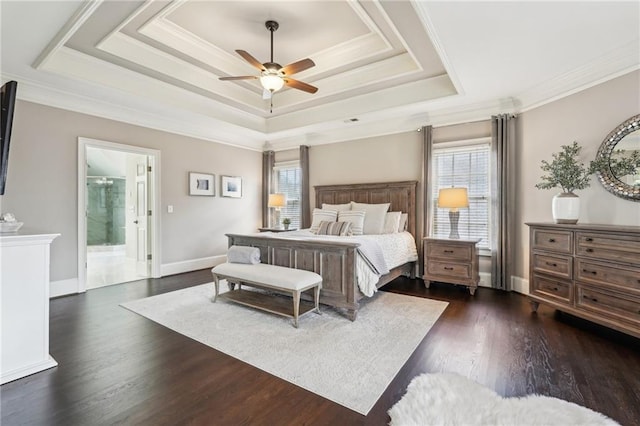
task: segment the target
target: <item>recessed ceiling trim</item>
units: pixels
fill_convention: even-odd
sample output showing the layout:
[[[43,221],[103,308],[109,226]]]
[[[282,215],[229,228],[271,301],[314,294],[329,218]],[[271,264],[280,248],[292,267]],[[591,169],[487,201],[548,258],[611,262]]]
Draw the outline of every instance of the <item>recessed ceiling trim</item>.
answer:
[[[87,20],[101,4],[104,0],[98,0],[90,2],[83,2],[80,7],[72,17],[67,22],[40,54],[33,63],[33,67],[36,69],[41,69],[46,66],[47,61],[60,49]]]
[[[71,76],[82,80],[94,82],[102,86],[107,86],[124,95],[134,95],[146,101],[151,101],[169,111],[173,110],[182,109],[214,119],[226,121],[233,125],[242,126],[252,130],[263,132],[265,128],[265,120],[252,114],[242,111],[208,98],[181,89],[171,84],[142,75],[138,73],[85,54],[69,48],[64,47],[48,62],[46,70],[58,73],[67,77]]]
[[[341,121],[346,113],[351,116],[361,116],[365,114],[409,104],[454,95],[455,89],[446,75],[442,75],[434,78],[412,82],[386,89],[351,97],[337,102],[290,113],[271,118],[267,122],[267,132],[271,137],[273,133],[300,131],[302,127],[323,122]]]
[[[178,80],[206,91],[226,97],[244,105],[254,114],[264,114],[264,106],[261,99],[252,92],[238,85],[229,85],[214,78],[212,74],[201,68],[142,42],[123,33],[114,33],[111,37],[102,40],[96,47],[103,51],[163,74],[170,78]]]
[[[445,69],[458,93],[462,95],[466,94],[464,87],[448,57],[445,49],[431,20],[427,11],[428,7],[426,2],[411,0],[410,2],[417,14],[425,30]]]

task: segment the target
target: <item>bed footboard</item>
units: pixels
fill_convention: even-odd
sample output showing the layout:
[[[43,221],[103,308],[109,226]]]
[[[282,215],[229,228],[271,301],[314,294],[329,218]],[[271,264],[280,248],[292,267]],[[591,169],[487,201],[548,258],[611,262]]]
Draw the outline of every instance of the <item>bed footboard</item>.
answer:
[[[349,242],[306,241],[287,239],[279,239],[273,236],[227,234],[229,246],[233,245],[250,246],[260,248],[261,262],[269,264],[311,271],[320,274],[323,280],[320,296],[321,303],[346,310],[348,318],[355,320],[359,306],[358,301],[362,296],[357,287],[355,266],[357,243]]]

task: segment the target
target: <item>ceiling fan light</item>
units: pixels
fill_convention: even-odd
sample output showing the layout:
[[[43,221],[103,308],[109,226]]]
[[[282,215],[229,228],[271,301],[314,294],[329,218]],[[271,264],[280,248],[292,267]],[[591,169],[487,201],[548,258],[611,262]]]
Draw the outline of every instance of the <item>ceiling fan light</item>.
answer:
[[[271,74],[267,74],[260,77],[260,81],[263,88],[270,91],[270,92],[274,92],[279,90],[283,87],[284,83],[283,79],[276,75]]]

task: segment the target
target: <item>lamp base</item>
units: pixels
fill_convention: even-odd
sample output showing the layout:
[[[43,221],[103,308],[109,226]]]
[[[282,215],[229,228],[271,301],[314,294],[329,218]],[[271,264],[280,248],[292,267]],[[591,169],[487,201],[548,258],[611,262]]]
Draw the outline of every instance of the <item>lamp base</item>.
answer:
[[[460,212],[456,210],[457,211],[450,210],[449,212],[450,226],[450,233],[449,238],[452,239],[460,239],[460,236],[458,232],[458,227]]]

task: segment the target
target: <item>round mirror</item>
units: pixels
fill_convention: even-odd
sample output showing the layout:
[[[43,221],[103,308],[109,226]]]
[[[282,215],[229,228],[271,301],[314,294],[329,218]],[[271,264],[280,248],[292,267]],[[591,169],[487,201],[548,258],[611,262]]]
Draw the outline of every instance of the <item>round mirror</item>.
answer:
[[[603,164],[597,174],[604,187],[610,192],[622,198],[640,202],[640,115],[636,115],[627,120],[614,129],[604,140],[599,148],[596,159]]]

